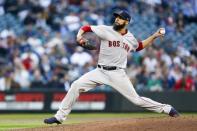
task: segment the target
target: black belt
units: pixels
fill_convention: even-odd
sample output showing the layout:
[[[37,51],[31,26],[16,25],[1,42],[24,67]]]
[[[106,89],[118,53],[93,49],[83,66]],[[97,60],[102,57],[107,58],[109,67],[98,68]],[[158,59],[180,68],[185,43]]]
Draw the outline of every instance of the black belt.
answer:
[[[107,66],[101,65],[97,65],[97,67],[105,70],[116,70],[121,68],[114,66]]]

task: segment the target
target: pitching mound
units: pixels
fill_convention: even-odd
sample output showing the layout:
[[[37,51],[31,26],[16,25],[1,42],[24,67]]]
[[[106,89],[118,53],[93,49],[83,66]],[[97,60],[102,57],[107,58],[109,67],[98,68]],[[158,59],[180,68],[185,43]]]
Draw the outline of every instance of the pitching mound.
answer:
[[[174,118],[166,117],[146,118],[133,118],[123,119],[107,120],[92,122],[78,124],[66,125],[67,124],[59,125],[55,125],[47,127],[30,129],[23,129],[23,131],[46,131],[44,130],[51,131],[98,131],[197,131],[197,117],[189,116],[185,117]]]

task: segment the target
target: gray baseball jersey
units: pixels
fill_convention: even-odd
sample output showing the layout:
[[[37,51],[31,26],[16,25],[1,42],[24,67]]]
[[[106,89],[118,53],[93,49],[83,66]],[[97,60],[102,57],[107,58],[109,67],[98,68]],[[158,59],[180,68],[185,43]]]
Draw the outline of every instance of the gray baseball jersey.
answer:
[[[102,68],[97,68],[85,74],[75,81],[72,84],[67,94],[62,101],[57,112],[54,116],[61,122],[65,120],[70,112],[72,107],[79,96],[80,92],[85,92],[90,90],[101,84],[109,85],[113,88],[119,92],[130,101],[138,106],[143,107],[149,110],[161,113],[162,112],[167,114],[170,112],[171,106],[167,104],[163,104],[155,101],[148,98],[139,96],[135,90],[129,78],[124,70],[119,68],[125,68],[127,63],[127,56],[130,51],[135,51],[138,46],[138,42],[134,37],[129,31],[124,35],[122,35],[117,32],[113,30],[112,26],[106,26],[103,25],[99,26],[91,26],[92,31],[101,39],[100,51],[99,56],[98,64],[106,66],[114,66],[121,67],[113,70],[109,70]]]
[[[138,42],[133,35],[133,34],[128,31],[126,34],[122,35],[114,30],[112,26],[98,25],[100,26],[91,26],[92,31],[99,37],[100,37],[101,41],[99,56],[98,63],[100,65],[114,66],[122,68],[126,68],[127,60],[127,56],[129,52],[134,51],[135,51],[138,46]]]

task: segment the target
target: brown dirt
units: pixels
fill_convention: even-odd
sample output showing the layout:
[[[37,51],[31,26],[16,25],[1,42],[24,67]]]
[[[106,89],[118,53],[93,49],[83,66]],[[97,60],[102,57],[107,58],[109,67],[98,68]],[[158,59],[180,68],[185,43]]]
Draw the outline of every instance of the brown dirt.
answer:
[[[67,124],[59,125],[55,125],[47,127],[30,129],[23,129],[22,131],[69,131],[197,131],[197,117],[191,116],[182,116],[184,117],[174,118],[167,117],[139,118],[132,118],[109,120],[98,121],[94,122],[90,122],[78,124],[66,125]]]

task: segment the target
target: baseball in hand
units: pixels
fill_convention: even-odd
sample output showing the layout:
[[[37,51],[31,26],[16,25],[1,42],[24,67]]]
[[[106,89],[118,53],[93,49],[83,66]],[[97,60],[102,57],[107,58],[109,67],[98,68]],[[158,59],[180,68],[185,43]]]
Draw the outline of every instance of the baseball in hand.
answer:
[[[159,33],[163,35],[165,34],[165,29],[163,28],[161,29],[160,29]]]

